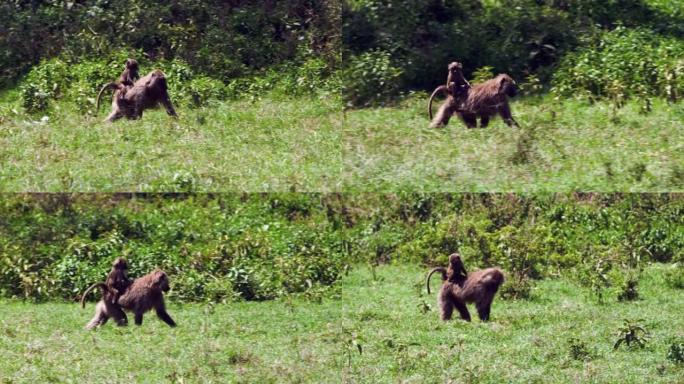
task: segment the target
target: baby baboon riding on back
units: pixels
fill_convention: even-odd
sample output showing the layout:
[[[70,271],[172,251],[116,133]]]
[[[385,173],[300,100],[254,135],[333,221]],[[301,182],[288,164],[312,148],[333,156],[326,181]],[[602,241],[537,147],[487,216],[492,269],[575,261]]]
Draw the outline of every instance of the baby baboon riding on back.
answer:
[[[104,122],[112,122],[123,117],[130,119],[136,119],[141,118],[144,110],[162,104],[166,110],[167,114],[173,117],[178,117],[169,96],[167,83],[165,75],[159,70],[155,70],[149,73],[142,78],[138,78],[138,65],[136,61],[132,59],[128,59],[126,63],[126,68],[119,78],[119,82],[111,82],[102,87],[97,97],[96,108],[99,111],[100,102],[103,92],[108,89],[114,90],[114,96],[112,102],[112,111]]]
[[[430,97],[428,105],[428,110],[431,121],[432,119],[431,127],[435,127],[447,124],[453,114],[456,113],[463,108],[463,103],[466,101],[468,93],[471,87],[470,83],[466,80],[462,73],[462,64],[458,62],[451,62],[448,66],[448,74],[446,84],[438,86],[433,92]],[[434,97],[440,92],[446,92],[447,98],[440,107],[434,119],[432,116],[432,104]]]
[[[489,268],[473,272],[468,275],[458,253],[449,255],[449,265],[447,269],[440,267],[432,269],[427,277],[427,290],[430,294],[430,278],[434,272],[441,272],[443,283],[439,293],[438,300],[442,320],[451,320],[454,308],[458,311],[462,319],[470,322],[471,318],[466,303],[475,303],[479,318],[483,321],[488,321],[493,299],[504,279],[503,273],[497,268]]]
[[[104,324],[111,318],[120,326],[127,325],[128,321],[124,309],[134,312],[136,325],[141,325],[143,320],[143,314],[153,308],[156,312],[158,317],[172,327],[177,326],[166,310],[163,295],[171,289],[166,273],[158,269],[133,281],[129,280],[125,271],[128,267],[126,260],[122,258],[117,258],[114,263],[105,283],[96,283],[89,287],[81,297],[81,305],[85,308],[85,298],[90,291],[97,287],[101,288],[104,297],[97,303],[95,315],[87,325],[88,330]]]
[[[446,126],[454,113],[461,118],[468,128],[476,128],[478,117],[480,120],[480,127],[484,128],[488,125],[490,118],[498,114],[503,118],[505,123],[510,126],[519,126],[512,116],[508,98],[517,95],[517,84],[508,74],[500,74],[493,78],[482,83],[471,86],[462,75],[460,63],[454,62],[449,65],[449,77],[448,82],[454,79],[454,86],[446,85],[441,85],[434,90],[429,100],[428,106],[429,116],[431,120],[430,128]],[[441,105],[435,117],[432,116],[432,102],[437,93],[446,91],[447,95],[445,102]]]

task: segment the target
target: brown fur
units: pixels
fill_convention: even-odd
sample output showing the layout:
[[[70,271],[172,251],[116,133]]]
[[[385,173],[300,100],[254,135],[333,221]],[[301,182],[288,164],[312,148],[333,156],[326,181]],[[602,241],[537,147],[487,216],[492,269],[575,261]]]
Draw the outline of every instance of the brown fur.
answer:
[[[126,87],[125,92],[123,96],[120,95],[124,91],[119,89],[115,86],[105,85],[98,95],[97,104],[99,109],[100,99],[103,91],[107,89],[115,89],[112,105],[112,111],[109,116],[105,119],[105,122],[112,122],[120,118],[125,117],[129,119],[136,119],[141,118],[145,109],[153,108],[161,103],[165,107],[167,114],[174,117],[178,117],[168,94],[168,89],[165,75],[160,70],[154,70],[145,76],[137,80],[132,87]]]
[[[514,97],[517,93],[517,89],[515,81],[508,74],[499,74],[496,77],[485,82],[474,86],[469,91],[462,110],[457,112],[468,128],[474,128],[477,124],[477,117],[480,117],[480,127],[484,128],[488,125],[490,117],[500,114],[507,126],[519,126],[512,116],[510,107],[508,101],[508,97]]]
[[[133,86],[135,82],[139,79],[138,64],[135,59],[126,59],[125,68],[119,77],[117,82],[112,82],[103,86],[98,94],[97,101],[96,111],[99,111],[100,99],[104,91],[108,89],[115,89],[115,95],[120,103],[125,103],[125,95],[128,89]]]
[[[119,84],[127,86],[133,86],[135,82],[139,79],[138,64],[136,60],[132,59],[126,59],[125,69],[120,76],[118,80]]]
[[[105,284],[107,289],[103,290],[103,299],[112,303],[115,304],[122,293],[129,287],[132,282],[127,276],[128,264],[125,258],[119,257],[113,262],[112,267],[106,279]]]
[[[493,298],[504,279],[503,273],[497,268],[489,268],[473,272],[464,276],[460,274],[453,275],[451,281],[447,278],[447,271],[441,267],[443,283],[438,296],[438,304],[440,308],[440,315],[442,320],[450,320],[455,307],[463,320],[470,321],[471,319],[470,314],[465,303],[475,303],[480,321],[489,321],[491,306]],[[432,274],[436,270],[440,270],[440,268],[434,268],[427,277],[428,292],[429,294],[429,280]]]
[[[121,308],[134,312],[135,325],[141,325],[143,321],[143,314],[151,309],[155,309],[157,316],[171,327],[175,327],[176,324],[167,312],[164,303],[163,293],[169,291],[170,287],[167,275],[161,270],[157,269],[151,273],[134,280],[127,290],[121,295],[115,305],[104,300],[100,300],[96,306],[95,315],[86,326],[87,329],[91,329],[106,323],[110,317],[114,318],[118,325],[124,325],[127,323],[125,316],[121,316]]]
[[[453,62],[448,65],[448,75],[446,84],[438,86],[431,95],[428,104],[428,114],[431,120],[431,127],[437,127],[447,124],[451,116],[461,108],[467,97],[468,92],[470,88],[470,84],[465,78],[462,73],[462,65],[458,62]],[[443,92],[447,94],[447,99],[440,107],[434,120],[432,114],[432,103],[438,92]]]
[[[446,269],[442,267],[433,268],[428,275],[426,282],[427,284],[427,291],[430,295],[430,287],[429,283],[431,275],[436,272],[441,272],[442,280],[457,284],[462,285],[467,278],[467,272],[463,263],[458,253],[454,253],[449,256],[449,265]]]
[[[113,262],[112,267],[106,279],[105,283],[96,283],[87,288],[81,297],[81,306],[85,308],[85,299],[91,290],[95,288],[100,288],[102,292],[104,300],[113,304],[117,302],[119,296],[130,286],[132,282],[128,277],[127,272],[128,268],[128,264],[125,258],[119,257]]]

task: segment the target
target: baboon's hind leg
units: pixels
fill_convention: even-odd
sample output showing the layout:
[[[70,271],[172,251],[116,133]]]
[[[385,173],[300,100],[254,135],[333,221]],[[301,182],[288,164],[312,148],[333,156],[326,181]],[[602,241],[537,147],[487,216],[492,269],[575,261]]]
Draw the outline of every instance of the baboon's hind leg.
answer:
[[[466,125],[467,128],[476,128],[477,126],[477,122],[476,115],[468,113],[462,113],[461,116],[462,119]]]
[[[440,107],[437,113],[430,124],[430,128],[442,127],[447,125],[451,117],[454,112],[453,102],[449,97]]]
[[[451,320],[454,308],[454,304],[452,299],[450,296],[448,291],[443,287],[440,292],[438,299],[438,305],[440,309],[440,316],[442,320]]]

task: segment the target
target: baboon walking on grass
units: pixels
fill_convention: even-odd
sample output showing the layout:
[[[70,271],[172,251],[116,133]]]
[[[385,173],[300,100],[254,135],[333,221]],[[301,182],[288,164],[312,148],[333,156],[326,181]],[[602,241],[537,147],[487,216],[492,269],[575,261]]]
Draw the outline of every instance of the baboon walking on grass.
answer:
[[[429,295],[430,291],[429,283],[431,275],[435,272],[442,272],[443,283],[438,296],[441,320],[451,320],[454,308],[458,311],[463,320],[472,321],[466,303],[475,303],[480,321],[489,321],[492,300],[504,280],[503,274],[499,268],[489,268],[469,273],[465,277],[460,270],[463,265],[458,254],[451,254],[449,268],[455,268],[455,273],[449,277],[448,270],[440,267],[432,269],[427,278],[427,289]],[[461,270],[465,273],[465,267]]]
[[[488,125],[490,118],[498,114],[502,117],[507,125],[519,127],[519,125],[512,116],[508,98],[517,95],[517,87],[515,82],[508,74],[499,74],[494,78],[472,87],[468,84],[461,87],[461,93],[456,96],[449,94],[433,120],[431,110],[432,99],[438,91],[444,91],[445,87],[441,86],[434,90],[429,102],[429,108],[431,121],[430,128],[446,126],[454,113],[461,118],[468,128],[477,128],[477,118],[480,118],[480,127],[484,128]]]
[[[126,325],[127,321],[125,315],[121,316],[122,308],[133,312],[135,325],[141,325],[143,321],[143,314],[149,310],[154,309],[158,317],[170,326],[175,328],[176,324],[166,310],[163,293],[169,291],[170,287],[167,275],[164,271],[158,269],[135,280],[119,298],[116,304],[109,303],[105,300],[100,300],[96,305],[95,315],[86,326],[86,329],[92,329],[107,322],[110,317],[114,319],[118,325]],[[101,288],[106,289],[105,283],[97,283]],[[84,300],[85,294],[81,300],[82,307],[85,306]]]
[[[112,122],[123,117],[130,119],[137,119],[141,118],[145,109],[153,108],[160,104],[162,104],[166,110],[167,114],[173,117],[178,117],[169,96],[167,83],[165,75],[160,70],[155,70],[136,81],[132,87],[127,87],[123,97],[119,96],[121,91],[112,83],[105,86],[98,96],[97,105],[99,110],[101,94],[106,89],[115,89],[112,105],[112,111],[109,116],[105,119],[105,122]]]

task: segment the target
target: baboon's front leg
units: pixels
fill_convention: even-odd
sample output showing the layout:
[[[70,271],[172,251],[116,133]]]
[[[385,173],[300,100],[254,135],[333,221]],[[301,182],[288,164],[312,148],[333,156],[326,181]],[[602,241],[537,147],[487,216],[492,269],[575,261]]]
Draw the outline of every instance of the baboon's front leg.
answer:
[[[155,308],[157,316],[171,327],[175,327],[177,325],[174,321],[166,311],[165,306],[163,302],[156,304]]]
[[[438,298],[438,305],[440,309],[440,315],[441,319],[445,321],[451,319],[453,312],[454,308],[453,301],[448,289],[443,285],[440,291]]]
[[[511,112],[510,107],[507,102],[500,107],[499,108],[499,113],[502,117],[504,121],[509,127],[513,127],[514,126],[519,128],[520,127],[518,123],[514,119]]]
[[[179,117],[178,116],[168,96],[168,95],[166,97],[162,98],[161,102],[165,109],[168,115],[175,117]]]

